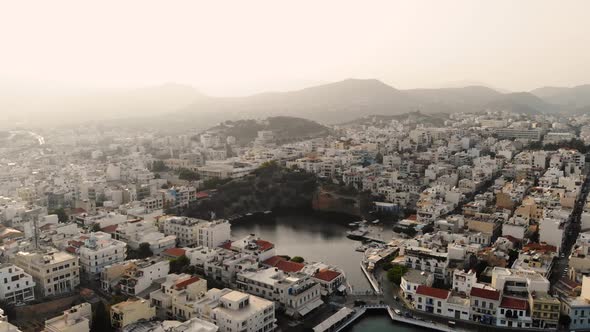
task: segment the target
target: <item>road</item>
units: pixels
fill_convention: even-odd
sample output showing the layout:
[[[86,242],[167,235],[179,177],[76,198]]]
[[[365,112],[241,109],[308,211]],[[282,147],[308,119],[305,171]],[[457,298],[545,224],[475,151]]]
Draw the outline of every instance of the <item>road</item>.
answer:
[[[581,215],[583,211],[590,188],[590,177],[587,176],[590,172],[590,165],[587,164],[585,168],[586,179],[582,187],[581,193],[577,200],[571,215],[564,227],[564,234],[560,256],[554,263],[551,274],[549,278],[552,285],[555,285],[560,278],[565,275],[565,269],[568,264],[568,258],[581,230]]]

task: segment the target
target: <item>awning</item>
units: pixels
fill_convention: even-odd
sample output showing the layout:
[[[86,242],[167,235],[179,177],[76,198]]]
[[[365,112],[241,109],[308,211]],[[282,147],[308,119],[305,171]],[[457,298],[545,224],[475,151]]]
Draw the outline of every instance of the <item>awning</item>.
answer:
[[[316,299],[316,300],[312,302],[307,304],[297,311],[301,316],[305,316],[308,313],[317,308],[323,304],[323,301],[320,299]]]

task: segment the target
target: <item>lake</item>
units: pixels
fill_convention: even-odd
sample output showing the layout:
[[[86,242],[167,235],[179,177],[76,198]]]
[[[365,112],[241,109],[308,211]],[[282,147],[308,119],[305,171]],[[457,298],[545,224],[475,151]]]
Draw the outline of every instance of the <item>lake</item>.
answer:
[[[320,261],[337,266],[343,269],[349,282],[355,291],[370,290],[370,285],[360,268],[360,262],[364,254],[354,250],[362,243],[346,238],[346,231],[351,229],[346,222],[337,222],[310,215],[297,215],[293,216],[280,216],[257,220],[244,220],[232,222],[232,237],[237,238],[253,233],[259,237],[275,244],[276,250],[278,255],[301,256],[307,261]]]

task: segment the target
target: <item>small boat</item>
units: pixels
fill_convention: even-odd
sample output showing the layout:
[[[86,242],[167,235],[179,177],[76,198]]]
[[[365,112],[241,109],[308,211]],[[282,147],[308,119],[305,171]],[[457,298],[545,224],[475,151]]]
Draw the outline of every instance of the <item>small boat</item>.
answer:
[[[359,224],[357,222],[354,222],[347,224],[352,227],[356,226]]]
[[[360,246],[356,248],[355,247],[355,251],[360,252],[364,252],[368,249],[366,245],[362,245]]]
[[[269,210],[268,210],[263,212],[265,213],[263,214],[269,214],[273,212]]]
[[[362,226],[357,229],[358,230],[348,231],[346,232],[348,237],[352,239],[359,239],[364,238],[362,237],[368,233],[367,227]]]
[[[250,213],[246,213],[246,216],[251,216],[254,214]]]
[[[377,219],[371,222],[374,224],[377,224],[381,221],[379,219]]]

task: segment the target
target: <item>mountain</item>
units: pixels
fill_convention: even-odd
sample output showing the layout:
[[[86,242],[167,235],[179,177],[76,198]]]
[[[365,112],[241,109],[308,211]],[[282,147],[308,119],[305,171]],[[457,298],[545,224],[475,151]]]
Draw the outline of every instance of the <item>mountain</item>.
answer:
[[[369,111],[373,114],[397,114],[410,111],[415,103],[406,94],[375,79],[366,80],[350,79],[339,82],[312,87],[296,91],[275,93],[266,93],[246,97],[230,98],[211,98],[198,101],[183,111],[197,115],[205,114],[214,118],[220,115],[225,115],[227,119],[259,118],[263,117],[281,115],[301,117],[327,123],[333,123],[335,119],[353,119]]]
[[[531,114],[567,112],[585,112],[590,104],[590,85],[567,88],[546,87],[527,92],[503,93],[487,87],[476,85],[456,88],[398,90],[376,79],[349,79],[293,91],[265,93],[242,97],[213,97],[202,95],[190,86],[172,84],[133,90],[94,91],[58,97],[47,95],[24,95],[0,91],[0,110],[6,120],[0,125],[9,128],[17,124],[25,125],[32,123],[45,126],[95,121],[114,126],[144,128],[153,128],[170,131],[186,130],[201,131],[228,120],[263,119],[268,117],[285,116],[304,118],[327,124],[343,123],[371,115],[389,116],[418,111],[424,114],[464,112],[481,112],[489,110],[503,110]]]
[[[404,92],[413,98],[415,101],[420,103],[417,108],[430,113],[466,111],[476,111],[481,110],[482,105],[489,103],[501,97],[503,94],[490,88],[482,86],[466,86],[468,87],[456,88],[426,89],[419,89],[405,90]]]
[[[39,90],[14,89],[0,91],[0,111],[12,121],[25,124],[41,122],[45,125],[55,125],[67,123],[74,123],[136,117],[151,116],[168,113],[174,110],[188,106],[197,100],[206,97],[190,86],[175,84],[165,84],[157,86],[136,89],[122,90],[92,90],[68,94],[64,92],[53,94],[49,94]]]
[[[286,143],[300,140],[327,136],[331,133],[330,129],[316,122],[301,118],[281,116],[271,117],[264,120],[253,120],[253,119],[233,121],[229,120],[219,124],[206,130],[209,133],[216,133],[224,139],[230,136],[235,137],[238,145],[246,145],[254,141],[257,136],[258,131],[269,130],[273,132],[274,137],[273,141],[279,143]]]
[[[525,92],[520,92],[516,93],[512,93],[504,94],[484,105],[484,109],[510,111],[514,113],[534,114],[545,113],[552,113],[557,112],[561,109],[559,107],[548,103],[531,93]]]
[[[531,93],[549,103],[563,106],[569,109],[578,109],[590,106],[590,84],[586,85],[581,85],[570,88],[564,87],[545,87],[532,90]]]
[[[233,119],[260,118],[279,115],[302,117],[323,123],[343,123],[371,115],[393,115],[411,112],[418,110],[425,113],[479,112],[489,110],[505,110],[529,114],[559,111],[560,107],[555,107],[530,93],[502,93],[484,86],[470,86],[458,88],[398,90],[376,79],[349,79],[342,81],[308,88],[296,91],[268,93],[236,98],[205,98],[200,100],[183,110],[176,113],[175,116],[188,117],[195,123],[206,119],[217,122]]]

